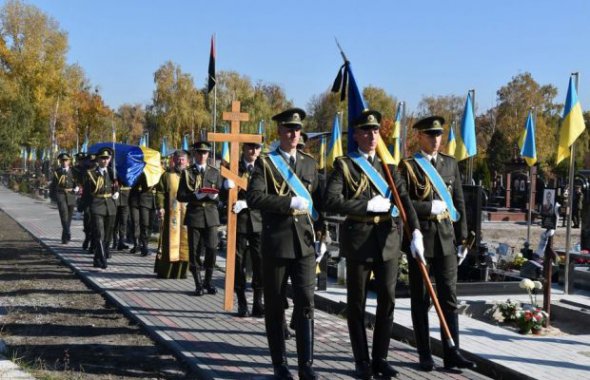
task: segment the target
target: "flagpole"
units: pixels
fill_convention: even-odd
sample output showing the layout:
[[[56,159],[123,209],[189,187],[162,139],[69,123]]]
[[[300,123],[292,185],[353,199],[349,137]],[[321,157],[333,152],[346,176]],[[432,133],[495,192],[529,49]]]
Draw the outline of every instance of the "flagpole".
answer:
[[[575,158],[575,140],[570,147],[570,159],[568,175],[568,185],[569,189],[567,207],[568,212],[566,214],[567,221],[566,226],[565,268],[564,285],[564,293],[567,295],[573,290],[569,278],[570,257],[571,239],[571,221],[574,192],[574,180]],[[570,75],[575,76],[575,88],[578,95],[579,72],[575,72]]]
[[[526,248],[530,248],[530,237],[531,227],[532,213],[533,195],[532,186],[533,180],[532,182],[533,170],[531,165],[529,168],[529,203],[528,207],[527,228],[527,239],[526,241],[528,245]],[[533,120],[535,120],[534,107],[531,107],[531,111]],[[525,123],[525,128],[526,130],[527,126]],[[525,142],[522,143],[525,144]]]
[[[473,162],[474,156],[470,156],[469,159],[467,167],[467,179],[466,177],[467,184],[471,185],[472,184],[473,176]],[[472,109],[474,120],[474,124],[475,122],[475,89],[469,90],[470,91],[468,92],[472,94],[471,98],[472,104]]]

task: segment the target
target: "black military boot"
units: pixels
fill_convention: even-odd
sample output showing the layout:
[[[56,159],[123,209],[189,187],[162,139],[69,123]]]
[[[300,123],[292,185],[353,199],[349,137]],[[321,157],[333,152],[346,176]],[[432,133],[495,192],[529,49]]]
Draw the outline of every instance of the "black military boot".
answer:
[[[124,250],[129,249],[129,246],[125,244],[124,240],[121,236],[118,241],[117,248],[117,250]]]
[[[204,293],[202,285],[201,277],[200,272],[201,271],[196,268],[191,268],[190,270],[193,275],[195,286],[195,293],[193,293],[197,296],[202,296]]]
[[[137,252],[138,246],[138,240],[134,238],[133,242],[133,246],[129,252],[133,254]]]
[[[61,239],[61,243],[63,244],[67,244],[66,232],[64,229],[62,232]]]
[[[296,338],[296,342],[298,361],[298,369],[299,379],[306,380],[314,380],[318,378],[312,367],[313,363],[314,328],[312,319],[301,317],[297,323]]]
[[[288,368],[286,355],[284,358],[284,362],[277,364],[273,364],[273,371],[274,377],[275,379],[286,380],[294,380],[294,378]]]
[[[255,289],[254,292],[253,304],[252,309],[252,315],[253,317],[257,317],[259,318],[264,316],[264,306],[262,300],[263,294],[263,290],[261,289]]]
[[[243,289],[236,291],[237,300],[238,304],[238,314],[237,312],[238,317],[246,317],[250,316],[250,312],[248,309],[247,299],[245,293]]]
[[[83,250],[87,250],[89,246],[90,242],[90,238],[87,236],[85,236],[85,238],[83,242],[82,247]]]
[[[218,292],[217,291],[216,287],[211,284],[213,269],[209,268],[205,270],[205,277],[203,285],[203,287],[207,292],[209,294],[214,295]]]
[[[470,369],[475,367],[475,363],[466,359],[459,351],[458,316],[456,313],[445,313],[445,318],[455,345],[454,347],[449,347],[448,341],[444,335],[444,330],[442,333],[443,350],[444,368],[446,369],[461,368]]]
[[[267,335],[273,368],[274,377],[275,379],[290,380],[294,379],[288,368],[285,341],[281,331],[281,325],[277,323],[273,323],[268,320],[266,324],[267,328]]]
[[[94,265],[95,267],[99,267],[103,269],[107,269],[107,259],[106,254],[103,243],[102,241],[98,241],[95,248],[94,252]]]
[[[141,256],[144,257],[149,256],[149,253],[150,255],[149,249],[147,245],[142,245],[141,248]]]
[[[430,352],[419,352],[419,368],[423,371],[429,372],[433,370],[434,368],[434,362],[432,356]]]

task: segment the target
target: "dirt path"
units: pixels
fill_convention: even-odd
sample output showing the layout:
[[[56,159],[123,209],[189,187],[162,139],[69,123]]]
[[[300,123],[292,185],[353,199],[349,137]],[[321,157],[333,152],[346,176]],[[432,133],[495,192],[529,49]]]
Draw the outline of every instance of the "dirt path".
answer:
[[[48,252],[8,216],[0,210],[0,340],[4,341],[9,349],[3,354],[37,378],[57,380],[68,379],[182,379],[186,377],[185,370],[165,348],[157,345],[123,315],[106,303],[104,298],[87,287],[52,254]]]

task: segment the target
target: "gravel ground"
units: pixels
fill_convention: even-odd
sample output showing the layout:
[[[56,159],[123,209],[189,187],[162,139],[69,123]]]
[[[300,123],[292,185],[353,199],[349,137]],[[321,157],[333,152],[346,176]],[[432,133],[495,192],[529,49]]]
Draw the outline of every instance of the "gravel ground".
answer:
[[[105,301],[103,297],[87,287],[52,254],[45,250],[26,232],[4,213],[0,211],[0,224],[2,228],[0,235],[0,339],[6,343],[7,351],[3,354],[37,378],[54,380],[77,379],[108,380],[115,379],[186,379],[185,370],[169,352],[146,336],[139,328]]]

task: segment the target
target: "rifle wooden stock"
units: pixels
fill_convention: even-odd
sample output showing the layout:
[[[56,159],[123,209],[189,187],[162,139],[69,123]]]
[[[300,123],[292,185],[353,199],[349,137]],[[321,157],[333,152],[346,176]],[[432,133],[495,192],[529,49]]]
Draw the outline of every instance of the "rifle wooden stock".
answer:
[[[428,292],[432,300],[440,322],[441,327],[447,340],[448,346],[452,348],[455,346],[451,333],[439,302],[429,277],[425,264],[420,260],[416,260],[417,263],[422,275],[424,283],[426,284]],[[407,215],[396,187],[388,165],[382,160],[383,171],[385,172],[386,179],[394,198],[394,202],[399,210],[402,221],[403,222],[404,230],[409,241],[412,241],[412,235],[407,222]]]

